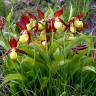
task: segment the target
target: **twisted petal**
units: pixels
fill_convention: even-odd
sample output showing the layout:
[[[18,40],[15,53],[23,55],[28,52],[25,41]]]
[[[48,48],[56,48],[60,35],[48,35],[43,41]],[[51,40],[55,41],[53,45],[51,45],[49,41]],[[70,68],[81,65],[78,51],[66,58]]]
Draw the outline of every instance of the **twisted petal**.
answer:
[[[29,32],[27,32],[28,36],[28,45],[31,41],[31,33]]]
[[[58,10],[54,13],[54,18],[59,17],[63,14],[64,10],[64,8],[62,8]]]
[[[29,24],[30,22],[29,18],[28,17],[23,15],[21,18],[21,19],[25,24]]]
[[[51,20],[47,20],[46,23],[46,32],[48,33],[52,32],[52,21]]]
[[[85,14],[82,12],[81,11],[80,15],[76,16],[76,18],[80,19],[84,17]]]
[[[31,13],[28,13],[28,14],[31,19],[33,19],[37,20],[37,19],[35,15]]]
[[[37,9],[38,15],[41,20],[44,19],[44,14],[39,6]]]
[[[17,46],[17,40],[13,38],[11,38],[9,42],[11,48],[16,48]]]
[[[22,30],[26,30],[27,28],[26,29],[26,24],[21,20],[20,20],[16,22],[16,25]]]
[[[0,29],[2,29],[4,25],[4,19],[1,15],[0,17]]]
[[[17,48],[16,49],[17,54],[26,54],[26,52]]]
[[[77,45],[76,47],[72,48],[72,52],[75,54],[79,53],[78,52],[87,48],[87,45],[83,44],[85,45]]]

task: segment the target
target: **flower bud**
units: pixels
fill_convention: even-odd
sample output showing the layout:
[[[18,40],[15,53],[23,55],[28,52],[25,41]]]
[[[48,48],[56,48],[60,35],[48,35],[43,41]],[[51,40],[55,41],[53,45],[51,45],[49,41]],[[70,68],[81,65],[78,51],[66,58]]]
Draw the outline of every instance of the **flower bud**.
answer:
[[[43,41],[46,40],[46,35],[45,31],[41,31],[39,38],[42,42]]]
[[[29,40],[27,39],[29,38],[27,33],[25,33],[21,35],[19,39],[19,42],[21,43],[25,43]]]
[[[47,42],[45,40],[44,42],[43,40],[42,45],[45,46]]]
[[[16,60],[17,58],[17,54],[15,50],[16,49],[12,49],[12,51],[9,56],[11,56],[9,57],[13,60]]]
[[[42,21],[38,23],[38,30],[44,30],[45,26],[45,22]]]
[[[83,22],[79,20],[75,20],[74,22],[74,26],[77,28],[83,28]]]
[[[68,40],[74,40],[76,37],[75,38],[74,34],[70,33],[69,36]]]
[[[32,25],[30,23],[26,25],[28,31],[30,31],[32,27]]]
[[[76,33],[76,29],[72,24],[70,27],[70,32],[72,33]]]
[[[54,26],[57,30],[62,28],[62,23],[59,21],[55,21],[54,24]]]

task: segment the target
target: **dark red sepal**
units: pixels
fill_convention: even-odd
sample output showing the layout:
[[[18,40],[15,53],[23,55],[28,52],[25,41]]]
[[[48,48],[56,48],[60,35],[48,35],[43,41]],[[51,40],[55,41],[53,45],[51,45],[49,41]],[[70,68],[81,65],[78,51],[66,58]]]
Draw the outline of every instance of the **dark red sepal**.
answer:
[[[78,52],[87,48],[88,46],[84,44],[85,45],[77,45],[76,47],[72,48],[72,52],[75,54],[78,54]]]
[[[68,29],[67,28],[67,24],[60,18],[58,18],[60,21],[64,26],[64,30]]]
[[[26,30],[27,28],[26,29],[26,24],[21,20],[20,20],[16,22],[16,25],[22,30]]]
[[[32,19],[33,19],[37,20],[36,16],[32,13],[28,13],[29,17]]]
[[[44,19],[44,14],[39,6],[37,9],[38,15],[41,20]]]
[[[64,8],[62,8],[58,10],[54,13],[54,18],[59,17],[63,14],[64,10]]]
[[[51,41],[51,36],[50,35],[46,35],[46,41],[49,42]]]
[[[27,32],[28,36],[28,45],[31,41],[31,33],[29,32]]]
[[[77,50],[83,50],[87,48],[87,45],[83,44],[85,45],[79,45],[75,47]]]
[[[60,22],[64,25],[66,25],[66,23],[60,18],[58,18]]]
[[[50,19],[46,21],[46,33],[48,33],[52,32],[52,20]]]
[[[83,23],[84,28],[88,28],[88,25],[85,23]]]
[[[94,63],[95,61],[96,63],[96,49],[94,49],[92,55]]]
[[[24,51],[17,48],[15,48],[15,49],[18,55],[19,54],[26,54],[26,52],[24,52]]]
[[[38,24],[37,21],[35,25],[32,29],[33,34],[34,33],[38,31]]]
[[[9,55],[12,51],[12,49],[9,49],[6,53],[6,55]]]
[[[66,24],[65,23],[64,29],[65,27],[65,31],[70,28],[70,23]]]
[[[0,29],[2,29],[4,25],[4,17],[0,16]]]
[[[65,28],[65,32],[68,28],[69,29],[71,24],[74,23],[74,19],[70,20],[66,25],[64,22]]]
[[[9,42],[11,48],[16,48],[17,46],[17,40],[13,38],[11,38]]]
[[[94,47],[92,55],[93,59],[93,61],[95,61],[96,63],[96,42],[94,42]]]
[[[76,18],[80,19],[84,17],[85,14],[82,12],[81,11],[80,15],[76,16]]]
[[[55,21],[55,19],[52,19],[51,24],[52,22],[51,26],[52,24],[52,29],[55,33],[57,29],[56,29],[54,25]]]
[[[27,16],[23,15],[21,18],[21,19],[25,24],[29,24],[30,22],[29,18]]]

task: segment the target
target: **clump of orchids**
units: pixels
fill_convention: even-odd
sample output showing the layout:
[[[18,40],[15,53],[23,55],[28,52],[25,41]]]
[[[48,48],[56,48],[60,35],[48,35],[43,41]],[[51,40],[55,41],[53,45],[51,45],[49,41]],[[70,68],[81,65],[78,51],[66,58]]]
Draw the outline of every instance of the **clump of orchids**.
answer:
[[[74,35],[78,32],[82,32],[83,30],[86,26],[86,25],[87,24],[83,23],[82,18],[84,17],[84,13],[80,13],[80,15],[70,18],[72,19],[70,20],[69,21],[67,24],[66,30],[67,28],[70,32],[70,37],[68,38],[74,38]]]
[[[38,15],[36,17],[31,11],[31,13],[29,12],[22,16],[20,20],[18,20],[16,24],[17,24],[17,25],[20,29],[21,33],[20,31],[20,35],[19,42],[22,43],[26,43],[26,42],[30,43],[31,41],[31,37],[32,35],[36,35],[37,37],[37,34],[39,38],[37,39],[42,43],[40,44],[44,44],[41,42],[46,42],[50,41],[51,37],[52,36],[47,33],[55,32],[61,28],[64,28],[64,23],[65,25],[64,21],[59,17],[63,14],[64,10],[63,8],[62,8],[55,12],[53,18],[49,18],[46,20],[45,20],[43,11],[42,11],[40,7],[38,7],[37,10]]]
[[[64,8],[61,8],[55,12],[54,13],[53,17],[51,18],[47,18],[49,19],[45,20],[44,13],[39,6],[37,9],[37,16],[36,16],[31,12],[25,12],[27,13],[21,16],[21,17],[16,23],[20,30],[20,38],[19,36],[18,41],[12,37],[9,42],[10,44],[10,48],[8,52],[9,57],[13,60],[16,60],[17,58],[17,54],[25,54],[25,52],[17,48],[18,43],[21,44],[28,43],[28,44],[32,43],[36,44],[40,46],[45,46],[47,42],[48,43],[51,42],[52,34],[52,32],[56,32],[55,33],[60,30],[63,29],[63,31],[70,30],[70,31],[73,35],[76,31],[76,29],[81,29],[79,30],[83,29],[84,25],[82,21],[80,20],[83,16],[82,12],[79,16],[74,17],[67,23],[64,22],[63,18],[60,18],[61,14],[62,16],[64,12]],[[31,39],[36,38],[35,41],[34,41]]]

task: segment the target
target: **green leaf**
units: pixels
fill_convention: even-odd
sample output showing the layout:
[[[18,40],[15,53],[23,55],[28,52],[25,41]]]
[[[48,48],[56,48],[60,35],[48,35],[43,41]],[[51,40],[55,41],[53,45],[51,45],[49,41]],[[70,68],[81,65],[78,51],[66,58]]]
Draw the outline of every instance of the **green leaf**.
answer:
[[[42,77],[41,82],[40,80],[41,84],[40,90],[42,90],[46,87],[47,87],[48,82],[48,78],[46,77]]]
[[[50,55],[54,53],[58,47],[60,45],[58,43],[55,42],[51,43],[51,45],[49,51]]]
[[[52,18],[54,13],[52,8],[50,7],[49,7],[47,12],[45,14],[45,19]]]
[[[70,10],[69,21],[72,17],[73,13],[73,7],[71,2],[70,5]]]
[[[61,49],[57,48],[53,55],[55,56],[53,57],[57,57],[60,56],[60,50]]]
[[[6,0],[0,0],[0,16],[2,16],[6,17],[7,13],[8,15],[9,9],[5,6],[4,1]]]
[[[11,19],[13,15],[13,12],[12,9],[6,18],[6,22],[7,21],[9,25],[11,20]]]
[[[17,0],[11,0],[11,3],[15,4]]]
[[[7,47],[3,41],[0,41],[0,45],[4,47],[5,49]]]
[[[9,74],[5,76],[3,84],[7,84],[5,83],[15,80],[22,81],[22,75],[18,73],[14,73],[16,74]]]
[[[85,66],[83,69],[83,71],[91,71],[95,73],[96,73],[96,68],[93,66]]]

